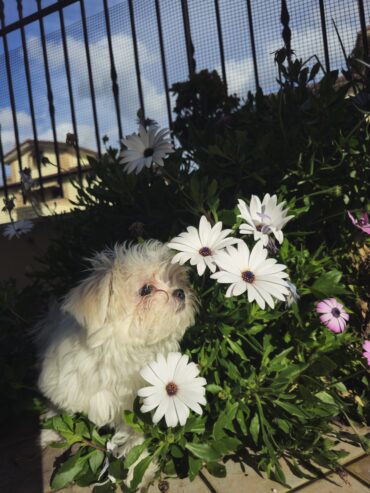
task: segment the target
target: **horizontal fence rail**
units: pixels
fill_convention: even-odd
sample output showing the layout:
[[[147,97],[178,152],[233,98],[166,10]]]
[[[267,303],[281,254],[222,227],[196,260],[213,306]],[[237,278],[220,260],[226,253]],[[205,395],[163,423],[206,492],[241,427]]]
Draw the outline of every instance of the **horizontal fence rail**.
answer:
[[[103,144],[118,148],[123,137],[135,129],[136,112],[140,110],[141,117],[158,119],[160,124],[171,128],[173,122],[171,86],[205,68],[217,70],[229,92],[245,97],[248,91],[260,88],[266,92],[277,90],[272,54],[284,44],[289,54],[290,46],[299,57],[320,53],[326,71],[341,69],[337,47],[344,43],[351,53],[355,46],[365,61],[369,61],[370,13],[370,0],[317,0],[308,2],[295,0],[268,0],[261,2],[254,0],[143,0],[98,0],[92,3],[81,0],[56,0],[52,5],[44,6],[42,0],[27,0],[27,10],[34,3],[33,13],[24,14],[26,2],[16,0],[17,21],[7,23],[5,3],[0,0],[0,86],[6,88],[0,94],[0,193],[5,205],[13,197],[19,205],[27,206],[29,186],[36,190],[41,202],[63,201],[69,178],[77,179],[82,184],[90,157],[101,157]]]

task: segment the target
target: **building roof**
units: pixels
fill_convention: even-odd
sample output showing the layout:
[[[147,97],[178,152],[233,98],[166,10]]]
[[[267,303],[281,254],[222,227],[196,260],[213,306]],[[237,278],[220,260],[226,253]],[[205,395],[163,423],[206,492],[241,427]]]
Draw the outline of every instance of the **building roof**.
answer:
[[[29,149],[34,147],[34,139],[27,139],[21,143],[20,146],[21,155],[28,151]],[[17,159],[17,147],[15,146],[9,151],[4,155],[4,163]],[[72,145],[57,141],[59,151],[63,151],[67,150],[73,152],[75,148]],[[42,147],[54,147],[54,141],[44,140],[38,140],[38,143],[42,151]],[[94,150],[79,146],[79,150],[87,154],[91,155],[95,157],[98,153]]]

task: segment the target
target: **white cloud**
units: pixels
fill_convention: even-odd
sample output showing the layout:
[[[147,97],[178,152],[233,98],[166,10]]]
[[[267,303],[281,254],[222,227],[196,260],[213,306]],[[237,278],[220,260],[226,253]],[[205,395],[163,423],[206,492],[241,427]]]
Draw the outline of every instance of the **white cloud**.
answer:
[[[90,149],[94,149],[96,145],[94,130],[91,126],[85,124],[83,125],[79,125],[78,130],[79,145]],[[72,132],[71,123],[66,122],[59,124],[56,128],[56,132],[58,137],[58,141],[65,142],[66,136],[67,133]],[[39,140],[53,140],[52,130],[49,129],[39,135]]]
[[[246,47],[240,48],[240,42],[247,43],[245,23],[236,22],[241,2],[239,0],[223,6],[235,22],[223,22],[225,49],[227,54],[226,67],[229,92],[245,96],[248,90],[255,90],[253,61],[251,56],[240,58]],[[281,27],[279,20],[279,9],[275,0],[267,0],[260,6],[254,6],[255,33],[260,84],[266,92],[276,89],[276,67],[273,60],[273,52],[282,46]],[[110,72],[110,62],[107,40],[105,36],[89,42],[100,131],[100,135],[108,134],[112,145],[117,145],[118,135]],[[67,40],[71,67],[79,140],[82,146],[96,148],[84,41],[78,37],[68,36]],[[134,54],[131,34],[116,32],[112,37],[119,87],[121,115],[124,133],[128,134],[136,129],[136,112],[139,106]],[[159,50],[148,30],[148,34],[138,40],[138,47],[146,114],[155,119],[163,126],[167,124],[167,114]],[[308,1],[302,16],[301,0],[290,0],[288,7],[291,15],[292,45],[297,55],[305,60],[313,54],[317,54],[324,63],[319,6],[315,0]],[[67,132],[73,132],[65,73],[63,49],[60,36],[47,38],[47,47],[54,97],[58,140],[64,141]],[[40,38],[28,38],[35,105],[37,109],[37,124],[40,139],[52,139],[50,120],[45,84],[42,50]],[[341,48],[331,21],[334,18],[349,53],[355,43],[357,12],[347,19],[338,1],[327,0],[327,22],[331,64],[335,68],[344,64]],[[177,80],[186,62],[178,47],[168,42],[166,48],[169,80]],[[2,137],[5,150],[13,147],[15,141],[10,108],[3,108],[0,112],[0,122],[2,126]],[[33,136],[30,118],[25,110],[17,113],[21,141]],[[182,22],[173,24],[171,33],[166,32],[171,40],[183,39]],[[207,28],[201,38],[207,49]],[[22,82],[22,92],[26,94],[25,83]],[[262,19],[266,19],[264,24],[258,23]],[[216,68],[221,75],[221,67]],[[205,8],[203,16],[208,15]],[[175,96],[171,95],[172,103]]]
[[[138,92],[135,67],[135,62],[131,36],[124,34],[114,34],[112,38],[116,66],[118,77],[121,117],[125,133],[131,133],[136,127],[136,113],[139,107]],[[92,66],[95,95],[99,124],[101,136],[107,133],[116,123],[116,117],[110,72],[110,61],[106,37],[89,44]],[[69,36],[67,40],[78,125],[79,134],[88,125],[91,131],[91,138],[84,135],[79,136],[80,142],[95,142],[89,81],[86,60],[85,46],[83,41]],[[145,110],[147,115],[165,123],[165,98],[164,91],[161,86],[159,53],[153,50],[142,42],[138,42]],[[62,115],[62,121],[69,119],[69,104],[64,65],[63,49],[60,41],[50,40],[47,44],[48,57],[50,61],[50,66],[57,119]],[[43,64],[42,53],[39,40],[34,39],[32,53],[33,62]],[[63,129],[67,127],[68,123],[62,123]],[[68,131],[73,131],[70,123]],[[48,103],[44,95],[44,104]],[[41,123],[47,133],[47,128]],[[59,121],[58,128],[62,128]]]
[[[225,64],[228,90],[229,94],[233,94],[235,93],[240,96],[246,96],[248,90],[254,90],[255,86],[253,62],[252,58],[245,58],[240,60],[231,59],[227,60]],[[216,69],[219,74],[221,74],[221,67],[217,67]]]
[[[11,107],[6,107],[1,109],[0,110],[0,114],[1,136],[3,146],[4,154],[6,154],[9,150],[15,146],[15,138],[12,114]],[[32,132],[31,119],[30,115],[23,111],[17,111],[16,115],[19,137],[20,142],[28,138],[32,138]]]

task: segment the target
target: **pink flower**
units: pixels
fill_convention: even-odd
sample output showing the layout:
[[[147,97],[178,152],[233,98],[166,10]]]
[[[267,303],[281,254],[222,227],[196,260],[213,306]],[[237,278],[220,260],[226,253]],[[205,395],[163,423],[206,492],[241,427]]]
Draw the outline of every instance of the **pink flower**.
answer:
[[[355,226],[360,229],[367,234],[370,234],[370,225],[367,213],[363,213],[362,217],[359,219],[354,218],[352,214],[349,212],[347,212],[350,219]]]
[[[344,331],[346,327],[346,324],[349,319],[349,315],[345,311],[342,304],[338,303],[335,298],[329,298],[331,299],[326,299],[318,303],[316,309],[317,312],[322,314],[320,317],[321,322],[331,331],[334,333],[340,333]]]
[[[367,359],[368,366],[369,364],[370,366],[370,340],[366,340],[362,346],[362,347],[364,350],[363,357]]]

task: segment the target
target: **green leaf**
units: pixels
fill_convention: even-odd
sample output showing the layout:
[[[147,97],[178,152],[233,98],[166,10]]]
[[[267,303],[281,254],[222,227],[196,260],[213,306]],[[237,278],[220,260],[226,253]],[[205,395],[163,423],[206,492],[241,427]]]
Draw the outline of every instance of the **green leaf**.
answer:
[[[298,376],[308,367],[308,364],[302,364],[304,363],[300,364],[290,364],[288,368],[286,368],[281,372],[277,374],[276,379],[278,379],[289,380],[290,383],[294,383],[293,382],[296,378]]]
[[[55,448],[65,448],[70,446],[70,443],[68,442],[52,442],[48,444],[48,447]]]
[[[63,414],[62,417],[62,419],[67,426],[70,430],[73,430],[73,419],[70,415],[66,414]]]
[[[313,362],[308,371],[309,371],[310,375],[317,376],[325,376],[331,374],[333,370],[335,370],[337,366],[332,359],[323,354],[317,360]]]
[[[206,390],[211,393],[214,394],[218,394],[218,393],[223,391],[223,388],[218,385],[214,384],[210,384],[206,386]]]
[[[95,485],[93,488],[92,493],[112,493],[116,491],[116,485],[113,484],[109,481],[106,482],[101,484],[99,484]]]
[[[198,474],[200,470],[202,467],[203,462],[201,459],[192,457],[193,456],[189,455],[189,477],[190,481],[193,481]]]
[[[317,74],[320,70],[321,68],[321,64],[318,62],[312,66],[309,77],[309,81],[313,80]]]
[[[210,198],[216,194],[217,190],[218,187],[217,182],[214,178],[209,185],[207,191],[207,197]]]
[[[147,446],[148,442],[148,440],[147,440],[142,443],[138,445],[133,447],[128,453],[124,461],[124,467],[127,469],[138,460],[141,454],[143,453]]]
[[[225,429],[233,431],[232,421],[234,420],[237,411],[239,406],[238,402],[231,404],[230,409],[227,409],[220,414],[216,422],[214,423],[212,436],[217,440],[223,438],[225,435]]]
[[[277,371],[281,369],[283,365],[283,363],[286,359],[287,355],[294,349],[293,347],[289,347],[277,355],[269,362],[268,367],[269,371]]]
[[[348,293],[348,290],[341,285],[339,283],[341,279],[342,275],[338,270],[332,270],[323,274],[314,282],[310,288],[311,292],[316,296],[321,297],[334,296]]]
[[[124,422],[134,430],[140,433],[143,433],[143,427],[141,423],[139,423],[137,418],[134,412],[133,411],[129,411],[125,410],[123,414],[123,418]]]
[[[67,440],[69,445],[81,441],[81,435],[73,431],[73,422],[72,418],[68,415],[64,415],[60,416],[53,416],[50,423],[52,428],[58,433],[66,440]]]
[[[95,450],[95,452],[90,456],[89,460],[89,464],[91,469],[94,474],[98,471],[99,468],[102,464],[104,460],[105,456],[104,452],[99,450]]]
[[[254,442],[257,446],[258,443],[258,439],[260,430],[260,423],[258,414],[257,411],[251,421],[250,428],[250,432]]]
[[[308,417],[299,407],[293,404],[276,400],[275,399],[274,403],[285,410],[286,411],[290,414],[300,418],[300,420],[306,421]]]
[[[145,473],[149,466],[152,462],[153,458],[151,455],[149,455],[146,457],[137,464],[134,469],[133,478],[130,484],[130,488],[134,490],[137,488],[141,481]]]
[[[290,432],[290,428],[289,425],[287,421],[279,418],[276,418],[272,421],[276,422],[276,423],[283,432],[288,434]]]
[[[241,347],[235,342],[228,338],[226,340],[228,344],[234,353],[238,354],[242,360],[247,361],[248,361],[248,359],[245,354]]]
[[[315,394],[315,396],[321,401],[327,404],[333,405],[337,407],[337,403],[333,397],[332,395],[325,391],[322,391]]]
[[[235,220],[235,214],[233,210],[229,210],[226,209],[222,210],[221,210],[219,214],[219,218],[225,226],[234,226]]]
[[[186,423],[184,428],[184,432],[191,432],[197,434],[201,434],[205,431],[205,427],[204,418],[199,416],[191,416]]]
[[[59,489],[63,488],[74,480],[75,477],[81,472],[85,465],[85,461],[83,457],[80,456],[80,450],[77,453],[68,459],[62,464],[53,478],[51,484],[52,489]]]
[[[87,425],[84,421],[80,421],[76,423],[75,428],[75,434],[82,437],[83,436],[90,436],[89,430]]]
[[[75,477],[74,482],[75,483],[79,486],[83,487],[88,486],[96,481],[96,474],[94,474],[89,466],[89,463],[87,459],[84,463],[84,467],[80,473]]]
[[[192,443],[188,443],[184,446],[197,457],[204,460],[209,461],[216,461],[221,458],[221,454],[216,450],[209,445],[210,444]]]
[[[226,437],[219,440],[215,440],[215,441],[211,443],[211,446],[221,454],[221,456],[226,454],[229,452],[233,452],[237,450],[237,449],[241,444],[240,440],[234,437]]]
[[[226,468],[224,465],[217,462],[209,462],[205,465],[209,473],[214,476],[217,477],[221,478],[226,477]]]
[[[175,444],[174,443],[171,447],[170,451],[172,456],[176,458],[181,458],[185,455],[184,454],[181,448]]]
[[[101,446],[105,447],[107,439],[101,436],[96,429],[97,428],[93,428],[92,433],[92,438],[95,443]]]
[[[236,415],[236,418],[241,430],[244,435],[247,435],[246,419],[242,410],[243,409],[239,409]]]
[[[120,459],[111,460],[111,461],[109,465],[108,472],[110,475],[117,479],[122,479],[124,476],[124,470],[123,461]]]

